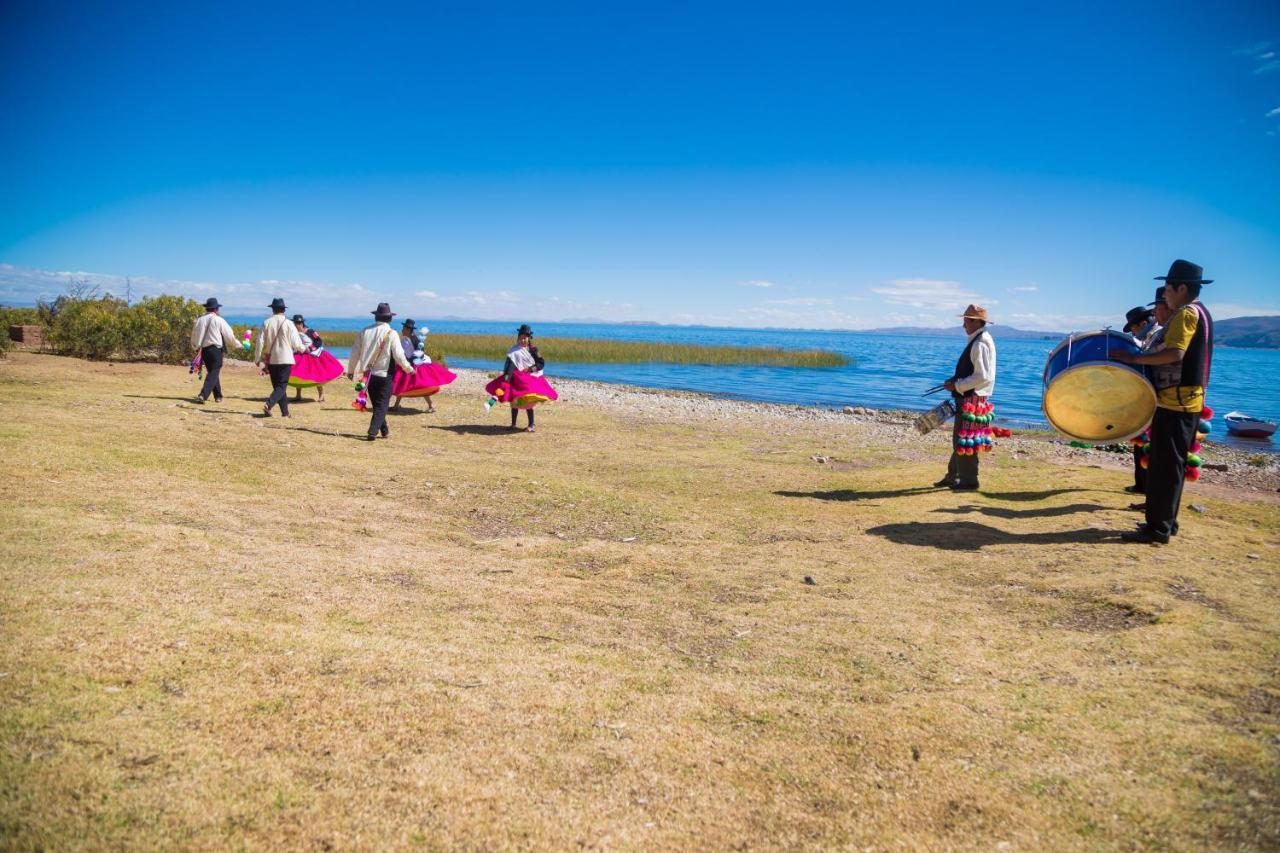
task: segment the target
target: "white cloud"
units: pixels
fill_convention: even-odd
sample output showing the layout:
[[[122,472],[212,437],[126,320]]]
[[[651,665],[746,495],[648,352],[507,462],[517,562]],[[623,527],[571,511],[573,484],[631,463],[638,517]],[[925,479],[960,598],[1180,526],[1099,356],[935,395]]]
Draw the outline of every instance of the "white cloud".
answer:
[[[883,297],[884,301],[893,304],[933,310],[963,309],[966,303],[980,300],[978,294],[966,288],[958,282],[947,280],[917,279],[900,279],[889,282],[885,287],[871,288],[872,292]],[[994,299],[981,300],[988,305],[998,304]]]
[[[1209,308],[1215,319],[1222,320],[1238,317],[1257,316],[1275,316],[1280,315],[1280,309],[1275,306],[1268,306],[1264,307],[1239,304],[1209,302]]]
[[[745,287],[766,288],[773,288],[777,286],[775,283],[767,280],[748,280],[736,282],[737,286]]]
[[[1266,117],[1280,117],[1280,107],[1278,107],[1273,109],[1266,113]]]
[[[430,290],[420,290],[415,292],[415,296],[426,299],[431,299],[433,300],[438,298],[438,294],[434,291]]]
[[[834,303],[831,299],[815,298],[789,298],[785,299],[766,300],[761,304],[776,305],[809,306],[830,305]]]
[[[1029,284],[1021,286],[1016,286],[1009,288],[1013,292],[1020,292],[1025,293],[1038,292],[1039,288],[1037,283],[1033,282]]]

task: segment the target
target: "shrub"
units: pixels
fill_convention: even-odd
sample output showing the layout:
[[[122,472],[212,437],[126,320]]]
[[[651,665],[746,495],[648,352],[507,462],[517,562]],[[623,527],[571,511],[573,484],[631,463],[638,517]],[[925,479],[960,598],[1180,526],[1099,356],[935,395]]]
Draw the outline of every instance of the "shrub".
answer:
[[[203,307],[191,299],[168,295],[145,298],[124,312],[122,319],[126,358],[152,360],[164,363],[181,363],[191,357],[190,336],[193,323],[204,311]]]
[[[49,341],[55,349],[65,354],[96,360],[110,359],[125,347],[125,325],[120,315],[128,309],[124,301],[108,295],[101,298],[65,300],[61,296],[56,303],[52,324],[47,327]]]

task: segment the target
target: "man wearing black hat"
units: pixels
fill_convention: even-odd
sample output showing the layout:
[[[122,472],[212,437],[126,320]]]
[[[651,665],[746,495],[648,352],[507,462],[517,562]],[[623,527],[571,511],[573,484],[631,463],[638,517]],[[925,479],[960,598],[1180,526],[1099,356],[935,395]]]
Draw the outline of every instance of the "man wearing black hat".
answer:
[[[1147,307],[1138,306],[1131,309],[1126,313],[1126,322],[1123,330],[1132,336],[1140,347],[1151,331],[1153,324],[1153,312]]]
[[[222,391],[220,383],[220,374],[223,364],[225,348],[237,346],[233,328],[217,313],[222,306],[215,297],[209,297],[205,304],[206,313],[195,321],[191,336],[191,345],[201,352],[201,364],[206,372],[205,378],[201,391],[194,402],[202,404],[206,402],[211,393],[217,403],[222,401]]]
[[[1167,544],[1176,529],[1185,475],[1186,458],[1195,435],[1209,380],[1213,346],[1213,322],[1208,310],[1198,301],[1202,286],[1212,281],[1203,278],[1203,268],[1180,258],[1172,264],[1167,275],[1155,278],[1164,281],[1163,296],[1171,315],[1163,336],[1163,346],[1157,351],[1133,355],[1113,351],[1112,356],[1125,363],[1149,366],[1157,396],[1157,409],[1151,425],[1151,445],[1146,488],[1146,522],[1137,531],[1122,533],[1121,538],[1127,542]]]
[[[1131,309],[1126,313],[1126,322],[1123,330],[1131,336],[1141,349],[1154,333],[1156,327],[1152,310],[1148,307],[1139,306]],[[1141,464],[1143,453],[1141,446],[1135,444],[1132,449],[1134,472],[1134,485],[1125,487],[1125,491],[1134,494],[1145,494],[1146,471]]]
[[[283,298],[275,297],[270,306],[274,314],[264,322],[254,347],[254,361],[260,368],[264,362],[272,384],[272,392],[263,408],[263,415],[270,418],[272,407],[278,404],[282,417],[289,417],[288,396],[288,382],[294,363],[294,354],[306,350],[295,330],[294,326],[285,315],[286,307]]]
[[[392,364],[406,372],[413,373],[412,365],[406,357],[398,335],[388,324],[395,315],[390,309],[388,303],[380,303],[373,312],[375,322],[361,331],[354,342],[349,359],[347,376],[351,379],[368,373],[367,388],[372,415],[366,440],[373,441],[379,434],[384,438],[390,436],[386,418],[393,383]]]

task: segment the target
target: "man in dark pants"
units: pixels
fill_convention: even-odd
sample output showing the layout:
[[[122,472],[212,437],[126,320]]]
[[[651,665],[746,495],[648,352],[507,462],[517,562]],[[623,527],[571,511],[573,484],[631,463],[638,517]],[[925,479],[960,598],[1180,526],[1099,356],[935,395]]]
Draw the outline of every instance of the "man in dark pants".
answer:
[[[952,393],[956,406],[956,412],[953,429],[953,451],[950,457],[946,476],[933,485],[958,490],[975,490],[979,488],[979,460],[976,453],[960,454],[960,433],[965,424],[962,417],[962,406],[967,401],[985,401],[993,394],[996,371],[996,354],[994,341],[987,329],[988,315],[985,308],[969,305],[962,316],[964,328],[968,336],[966,347],[957,363],[953,377],[943,384]]]
[[[237,346],[233,329],[218,313],[221,305],[215,298],[211,297],[205,303],[206,313],[195,321],[191,337],[191,345],[201,352],[201,364],[206,374],[202,389],[195,402],[203,404],[212,393],[216,403],[222,401],[222,391],[220,383],[220,373],[223,363],[225,348]]]
[[[1156,327],[1152,310],[1148,307],[1140,307],[1134,308],[1127,312],[1124,331],[1132,336],[1140,348],[1144,347],[1148,339],[1154,332]],[[1125,487],[1125,491],[1134,494],[1145,494],[1146,471],[1141,464],[1143,453],[1140,446],[1135,445],[1132,450],[1134,475],[1134,485]]]
[[[1135,355],[1112,352],[1112,356],[1123,362],[1151,367],[1152,380],[1157,392],[1157,407],[1151,428],[1151,444],[1147,477],[1146,521],[1137,531],[1121,533],[1121,538],[1126,542],[1166,544],[1177,529],[1181,497],[1185,480],[1186,457],[1194,440],[1209,380],[1213,345],[1213,321],[1207,310],[1198,300],[1202,286],[1212,281],[1203,278],[1203,268],[1180,258],[1172,264],[1167,275],[1157,278],[1166,282],[1162,293],[1171,313],[1160,351]]]
[[[254,361],[261,367],[264,361],[272,383],[272,392],[263,409],[263,416],[271,418],[271,408],[278,404],[282,417],[289,418],[288,393],[288,382],[294,363],[294,354],[307,350],[294,326],[285,315],[286,307],[283,299],[276,296],[270,306],[274,314],[264,322],[255,345]]]
[[[372,415],[366,439],[372,441],[379,435],[384,438],[390,437],[386,418],[391,395],[395,367],[412,374],[413,367],[405,355],[399,336],[388,325],[395,315],[386,303],[380,303],[373,312],[375,322],[361,331],[354,342],[348,362],[348,379],[367,374],[367,388]]]

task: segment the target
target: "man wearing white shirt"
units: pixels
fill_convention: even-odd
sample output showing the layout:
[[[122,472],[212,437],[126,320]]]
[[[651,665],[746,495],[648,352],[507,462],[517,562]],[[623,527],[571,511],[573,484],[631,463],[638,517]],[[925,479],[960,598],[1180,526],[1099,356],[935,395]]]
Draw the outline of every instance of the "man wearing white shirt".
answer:
[[[255,344],[254,361],[260,368],[264,362],[274,388],[263,409],[263,416],[271,418],[271,409],[278,403],[282,417],[289,418],[288,397],[288,382],[294,363],[294,353],[303,352],[307,347],[302,344],[294,326],[285,315],[286,307],[283,299],[276,296],[270,306],[274,314],[264,322]]]
[[[388,303],[380,303],[372,313],[376,322],[361,331],[355,340],[349,357],[347,377],[353,379],[368,372],[367,389],[372,415],[366,440],[372,441],[380,434],[384,439],[389,436],[386,418],[393,382],[393,365],[408,373],[413,373],[413,367],[406,357],[398,334],[390,327],[389,322],[395,315],[390,309]]]
[[[221,402],[222,398],[220,375],[226,348],[237,346],[233,329],[218,313],[221,306],[216,298],[211,297],[205,302],[206,313],[195,321],[191,336],[191,345],[201,352],[201,363],[206,373],[202,389],[195,401],[203,405],[212,392],[215,402]]]
[[[943,384],[954,396],[957,410],[953,432],[953,448],[946,476],[934,485],[959,490],[975,490],[979,488],[979,462],[978,455],[971,446],[968,453],[961,455],[961,431],[965,423],[961,417],[965,402],[985,403],[993,393],[996,375],[996,352],[993,338],[987,329],[988,315],[986,309],[975,305],[969,305],[962,316],[968,342],[956,366],[953,378]]]

